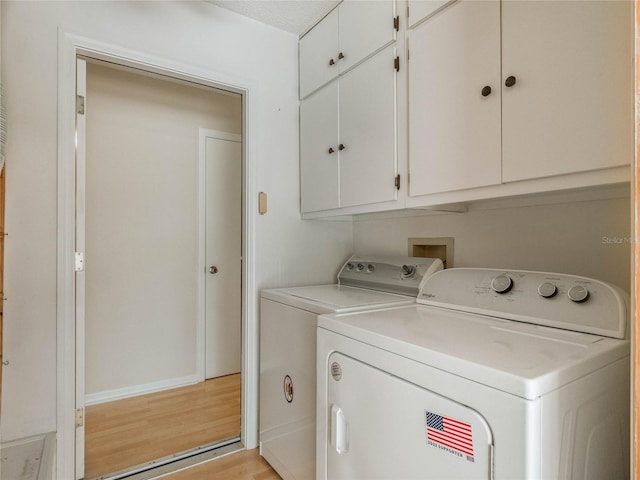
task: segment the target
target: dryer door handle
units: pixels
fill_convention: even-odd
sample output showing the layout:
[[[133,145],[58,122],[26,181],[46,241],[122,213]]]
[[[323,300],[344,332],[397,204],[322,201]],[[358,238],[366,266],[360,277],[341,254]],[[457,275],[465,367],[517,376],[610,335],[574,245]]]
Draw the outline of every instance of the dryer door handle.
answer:
[[[331,444],[338,454],[347,453],[349,448],[348,437],[348,424],[341,408],[334,404],[333,404],[331,408]]]

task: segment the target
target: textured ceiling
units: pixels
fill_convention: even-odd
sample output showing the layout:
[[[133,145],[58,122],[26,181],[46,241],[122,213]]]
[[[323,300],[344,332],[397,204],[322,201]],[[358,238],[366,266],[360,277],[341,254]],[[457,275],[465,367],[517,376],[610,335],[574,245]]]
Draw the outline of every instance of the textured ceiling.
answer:
[[[206,1],[269,25],[299,35],[303,33],[316,23],[337,4],[339,0],[206,0]]]

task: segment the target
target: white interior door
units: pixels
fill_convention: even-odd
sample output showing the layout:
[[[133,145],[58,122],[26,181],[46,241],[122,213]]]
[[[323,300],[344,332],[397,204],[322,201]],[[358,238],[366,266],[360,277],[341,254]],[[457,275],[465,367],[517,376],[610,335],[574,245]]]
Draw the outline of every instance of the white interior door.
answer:
[[[241,372],[241,295],[242,279],[241,272],[242,262],[241,255],[242,249],[242,152],[240,135],[204,130],[201,134],[201,144],[204,148],[205,170],[205,361],[205,378],[212,378]]]
[[[85,249],[85,196],[86,164],[86,121],[84,113],[84,100],[86,96],[86,61],[77,58],[76,79],[76,96],[77,100],[76,117],[76,232],[75,238],[76,264],[75,293],[76,299],[75,366],[76,370],[75,383],[75,405],[76,417],[75,440],[75,478],[80,479],[84,477],[84,443],[85,439],[84,416],[85,374],[85,352],[84,348],[85,336],[85,282],[84,261],[83,257]]]

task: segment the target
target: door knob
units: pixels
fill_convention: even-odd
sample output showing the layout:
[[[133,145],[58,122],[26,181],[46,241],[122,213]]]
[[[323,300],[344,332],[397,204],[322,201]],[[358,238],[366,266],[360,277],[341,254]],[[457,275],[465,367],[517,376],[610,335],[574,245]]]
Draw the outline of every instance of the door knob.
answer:
[[[217,274],[218,272],[218,268],[215,266],[210,266],[209,269],[209,273],[212,274]]]
[[[339,148],[340,151],[344,150],[346,147],[342,144],[340,144],[338,148]]]
[[[510,76],[506,78],[505,82],[505,86],[507,87],[511,87],[515,85],[516,83],[516,77],[514,76]]]
[[[492,90],[490,86],[484,86],[481,92],[482,96],[486,97],[486,96],[490,95]]]

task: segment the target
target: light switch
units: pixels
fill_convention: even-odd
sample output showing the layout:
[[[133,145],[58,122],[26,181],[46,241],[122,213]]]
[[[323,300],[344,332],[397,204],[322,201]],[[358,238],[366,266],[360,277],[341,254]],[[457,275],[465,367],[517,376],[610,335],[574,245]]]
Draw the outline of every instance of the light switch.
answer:
[[[264,192],[259,192],[258,205],[259,215],[263,215],[267,213],[267,194]]]

